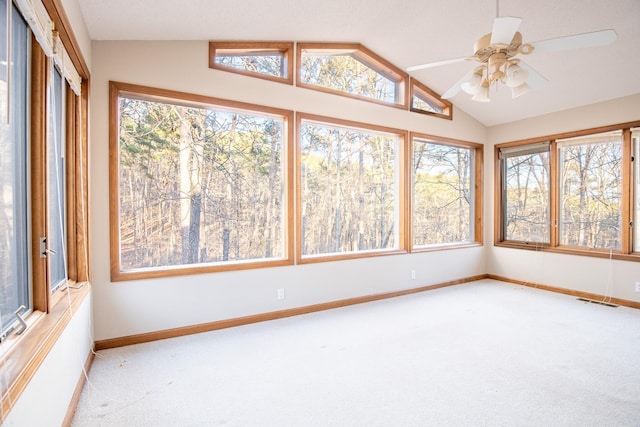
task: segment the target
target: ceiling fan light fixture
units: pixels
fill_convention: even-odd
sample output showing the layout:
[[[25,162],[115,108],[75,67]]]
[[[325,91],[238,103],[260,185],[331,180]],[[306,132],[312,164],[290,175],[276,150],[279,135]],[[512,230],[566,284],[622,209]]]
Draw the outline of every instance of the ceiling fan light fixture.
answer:
[[[526,83],[528,79],[528,74],[527,70],[522,68],[516,64],[512,64],[507,68],[504,81],[507,86],[511,88],[515,88],[520,86]]]
[[[477,94],[480,90],[482,86],[482,79],[483,81],[482,75],[477,73],[473,73],[469,79],[461,84],[461,89],[467,93],[471,95]]]
[[[488,87],[482,86],[479,90],[472,98],[472,100],[480,102],[489,102],[490,100],[490,87]]]
[[[528,84],[525,82],[520,85],[515,87],[511,88],[512,95],[512,99],[514,99],[528,92],[529,92],[530,88]]]
[[[522,19],[517,17],[500,16],[498,5],[499,0],[496,0],[496,17],[493,23],[492,32],[484,35],[474,43],[474,52],[472,56],[445,60],[410,67],[406,70],[411,71],[470,60],[474,60],[479,64],[475,70],[470,71],[445,92],[442,99],[448,99],[456,95],[462,90],[471,95],[473,100],[483,102],[489,102],[489,88],[503,84],[511,89],[513,99],[518,97],[533,89],[537,89],[547,83],[547,79],[517,57],[517,55],[529,55],[534,52],[550,52],[581,48],[604,46],[613,43],[618,35],[611,29],[554,38],[531,43],[523,43],[523,36],[518,30]]]

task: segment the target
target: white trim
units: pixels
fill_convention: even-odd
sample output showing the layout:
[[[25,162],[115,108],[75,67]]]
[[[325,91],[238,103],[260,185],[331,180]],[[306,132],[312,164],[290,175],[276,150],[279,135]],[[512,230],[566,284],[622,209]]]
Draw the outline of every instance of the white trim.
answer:
[[[539,143],[529,144],[515,146],[500,148],[499,155],[500,159],[531,154],[546,152],[550,152],[550,142],[547,141]]]
[[[76,95],[80,96],[82,79],[76,69],[60,38],[48,13],[41,0],[14,0],[19,9],[27,22],[40,46],[47,57],[53,57],[61,72]]]
[[[53,36],[54,44],[54,56],[53,54],[54,61],[71,88],[77,96],[81,96],[81,84],[82,80],[74,65],[59,36],[58,32],[54,32]]]
[[[41,46],[46,56],[50,57],[53,56],[54,50],[53,28],[53,24],[44,6],[40,0],[14,0],[25,19],[28,23],[36,39]]]

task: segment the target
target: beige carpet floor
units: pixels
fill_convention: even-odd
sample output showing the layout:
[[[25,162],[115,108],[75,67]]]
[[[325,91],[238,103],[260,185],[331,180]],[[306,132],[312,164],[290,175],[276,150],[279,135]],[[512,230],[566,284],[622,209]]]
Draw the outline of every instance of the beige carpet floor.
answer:
[[[72,426],[493,426],[640,426],[640,310],[587,303],[568,296],[491,280],[485,280],[407,296],[262,323],[98,352],[91,369]]]

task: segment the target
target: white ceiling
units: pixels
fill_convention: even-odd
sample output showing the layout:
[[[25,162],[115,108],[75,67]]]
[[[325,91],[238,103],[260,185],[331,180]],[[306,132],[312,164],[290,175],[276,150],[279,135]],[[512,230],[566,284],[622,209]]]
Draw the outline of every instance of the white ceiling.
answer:
[[[401,68],[428,62],[472,55],[474,41],[490,31],[496,14],[496,0],[201,0],[79,0],[91,38],[95,40],[260,40],[325,41],[358,42]],[[640,93],[640,0],[499,0],[499,15],[523,17],[520,29],[525,42],[529,42],[605,29],[615,29],[618,39],[610,46],[560,52],[532,54],[524,60],[550,81],[546,86],[512,100],[507,88],[492,89],[491,103],[477,103],[462,91],[451,100],[454,105],[488,126],[500,124],[634,94]],[[410,74],[441,95],[474,65],[466,62],[412,72]]]

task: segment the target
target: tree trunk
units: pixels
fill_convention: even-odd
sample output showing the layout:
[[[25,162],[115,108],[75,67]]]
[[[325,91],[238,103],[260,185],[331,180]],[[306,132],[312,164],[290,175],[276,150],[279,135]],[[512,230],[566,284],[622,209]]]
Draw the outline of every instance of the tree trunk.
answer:
[[[192,131],[192,125],[185,109],[178,107],[176,110],[181,118],[180,127],[180,193],[181,215],[182,264],[197,263],[199,250],[200,238],[201,190],[199,183],[199,171],[197,147],[193,140]]]

